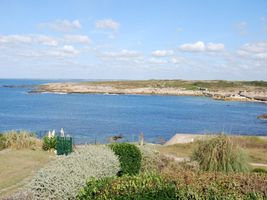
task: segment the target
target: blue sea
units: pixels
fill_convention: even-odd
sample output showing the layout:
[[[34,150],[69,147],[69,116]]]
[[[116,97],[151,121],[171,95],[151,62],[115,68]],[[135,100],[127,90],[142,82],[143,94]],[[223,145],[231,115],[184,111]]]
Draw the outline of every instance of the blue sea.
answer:
[[[76,143],[106,142],[109,137],[116,135],[122,135],[126,141],[133,141],[137,140],[139,132],[143,132],[145,136],[145,140],[151,142],[159,142],[170,139],[175,133],[217,133],[224,132],[229,134],[252,135],[267,135],[267,121],[258,119],[257,116],[267,112],[267,105],[262,103],[240,102],[217,101],[207,97],[173,96],[129,95],[80,94],[27,93],[36,85],[51,82],[78,81],[76,80],[7,80],[0,79],[0,132],[11,130],[27,130],[36,132],[37,135],[41,136],[49,130],[55,129],[58,132],[60,128],[64,128],[66,134],[72,135]],[[7,85],[26,86],[10,88],[2,86]]]

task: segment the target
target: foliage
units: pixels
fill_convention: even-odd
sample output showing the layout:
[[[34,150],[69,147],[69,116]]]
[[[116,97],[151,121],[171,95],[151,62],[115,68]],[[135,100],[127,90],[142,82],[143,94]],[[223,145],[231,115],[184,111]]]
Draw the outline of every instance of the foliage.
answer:
[[[216,200],[214,199],[223,200],[234,200],[245,199],[252,200],[250,199],[262,200],[267,198],[267,176],[262,174],[246,173],[247,174],[234,172],[235,173],[211,172],[200,172],[189,170],[184,170],[180,168],[172,168],[172,170],[168,169],[166,172],[165,168],[162,172],[162,176],[176,183],[179,199],[183,199]]]
[[[202,88],[206,88],[211,91],[213,90],[215,91],[219,89],[225,89],[229,90],[235,89],[239,90],[244,88],[248,89],[252,89],[264,88],[264,90],[267,86],[267,82],[265,81],[233,81],[217,80],[201,81],[197,81],[175,80],[140,80],[136,81],[112,81],[90,82],[82,82],[81,84],[91,85],[94,86],[107,86],[114,87],[119,89],[140,88],[184,88],[190,90],[196,90],[201,87]]]
[[[6,137],[2,134],[0,134],[0,151],[6,148]]]
[[[2,138],[3,144],[3,146],[7,148],[17,149],[26,149],[24,148],[32,149],[40,148],[41,142],[39,139],[38,140],[34,134],[26,131],[8,131],[10,132],[6,132],[3,134],[4,140]]]
[[[170,167],[180,167],[180,165],[178,166],[176,162],[172,159],[167,157],[163,154],[162,154],[156,149],[155,145],[151,145],[147,144],[143,146],[139,146],[142,156],[141,171],[142,172],[155,172],[159,173],[164,169]]]
[[[159,163],[160,163],[160,155],[158,151],[154,148],[153,147],[152,145],[147,145],[147,144],[143,146],[139,146],[140,151],[142,156],[141,168],[141,172],[152,171],[157,171]]]
[[[116,177],[97,180],[95,179],[89,180],[84,188],[79,192],[78,199],[82,200],[86,199],[97,200],[103,200],[107,199],[111,200],[146,199],[152,199],[156,200],[160,199],[205,200],[238,200],[242,199],[253,200],[251,199],[259,200],[263,200],[267,198],[267,177],[254,174],[243,174],[237,173],[229,174],[214,172],[206,172],[198,173],[188,170],[182,171],[178,170],[174,170],[170,173],[166,175],[164,171],[161,176],[156,174],[146,173],[140,175],[132,176],[126,175],[122,177]]]
[[[35,199],[74,199],[79,191],[85,184],[88,179],[93,177],[98,178],[104,177],[115,176],[120,169],[119,166],[119,160],[109,148],[102,146],[88,145],[90,146],[80,147],[74,152],[67,156],[58,156],[56,160],[51,162],[48,166],[40,170],[37,174],[33,179],[29,187]]]
[[[122,177],[117,177],[101,179],[98,180],[94,179],[88,181],[85,186],[78,195],[78,199],[83,200],[87,199],[98,200],[133,200],[133,199],[137,200],[148,199],[159,200],[166,199],[164,200],[172,199],[176,199],[176,188],[173,182],[163,178],[158,175],[152,174],[147,174],[140,174],[142,175],[130,176],[126,175]]]
[[[267,145],[266,140],[258,136],[231,136],[231,140],[236,144],[243,148],[256,148],[260,149],[267,150]]]
[[[42,149],[46,151],[53,149],[56,149],[56,137],[50,137],[50,139],[47,135],[43,137],[43,142]]]
[[[114,152],[119,158],[121,169],[121,173],[123,174],[134,175],[139,173],[141,166],[141,160],[142,158],[140,150],[134,144],[122,143],[115,143],[110,145],[111,148]]]
[[[230,138],[224,135],[220,135],[214,137],[209,140],[199,141],[199,145],[194,151],[192,156],[192,160],[194,160],[198,162],[201,169],[205,171],[213,171],[236,172],[249,172],[249,167],[246,154],[240,147],[232,142]]]
[[[260,168],[256,168],[252,170],[252,172],[259,173],[263,173],[267,174],[267,169]]]

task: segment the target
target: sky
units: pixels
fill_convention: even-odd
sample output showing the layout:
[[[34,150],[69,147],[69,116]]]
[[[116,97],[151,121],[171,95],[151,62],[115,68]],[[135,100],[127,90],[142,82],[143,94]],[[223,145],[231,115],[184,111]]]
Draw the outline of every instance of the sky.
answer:
[[[176,79],[203,80],[267,80],[267,0],[223,0],[219,1],[207,0],[136,0],[129,1],[121,0],[48,0],[44,1],[28,0],[0,0],[0,78],[61,79]]]

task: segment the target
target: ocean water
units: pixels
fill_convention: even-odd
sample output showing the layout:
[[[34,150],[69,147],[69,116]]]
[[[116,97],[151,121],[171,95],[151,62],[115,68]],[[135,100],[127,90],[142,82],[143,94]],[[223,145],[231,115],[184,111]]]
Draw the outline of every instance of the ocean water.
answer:
[[[36,85],[49,82],[57,82],[60,80],[0,80],[0,132],[11,130],[25,130],[34,131],[40,136],[53,129],[57,131],[64,127],[65,132],[73,136],[76,143],[106,142],[108,137],[121,134],[125,140],[132,141],[137,140],[139,132],[143,132],[145,136],[145,140],[151,142],[158,142],[169,139],[176,133],[214,133],[225,132],[229,134],[252,135],[267,135],[267,121],[258,119],[257,116],[267,112],[267,105],[262,103],[240,102],[230,102],[218,101],[205,97],[173,96],[128,95],[77,94],[57,94],[45,93],[39,94],[27,92],[31,90],[31,85]],[[17,87],[13,88],[1,87],[4,85],[27,85],[27,87]]]

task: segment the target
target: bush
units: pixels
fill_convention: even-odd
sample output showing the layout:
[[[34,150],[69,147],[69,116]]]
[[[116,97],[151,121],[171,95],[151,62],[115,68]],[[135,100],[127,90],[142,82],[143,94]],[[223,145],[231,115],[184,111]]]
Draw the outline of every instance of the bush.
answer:
[[[180,197],[177,199],[183,199],[216,200],[214,199],[223,200],[236,200],[243,199],[252,200],[250,199],[262,200],[267,198],[267,177],[266,175],[251,173],[241,173],[233,172],[235,173],[214,172],[196,172],[188,170],[183,170],[176,168],[176,169],[164,171],[162,172],[162,176],[176,183],[177,190],[178,192],[177,196]]]
[[[48,136],[44,136],[43,138],[43,142],[42,149],[46,151],[53,149],[56,149],[56,137],[51,137],[49,138]]]
[[[139,146],[140,151],[142,156],[141,167],[141,172],[152,171],[158,171],[158,165],[161,163],[160,156],[159,152],[151,145],[145,144],[147,145],[141,146]]]
[[[259,173],[263,173],[267,174],[267,169],[260,168],[256,168],[252,170],[252,172]]]
[[[85,184],[88,179],[93,177],[97,178],[115,176],[120,169],[120,164],[118,159],[110,149],[104,146],[98,146],[90,145],[88,146],[79,148],[74,152],[67,156],[58,156],[56,160],[51,162],[48,166],[40,170],[33,179],[29,186],[30,191],[33,193],[34,199],[74,199],[80,190]]]
[[[5,138],[4,142],[4,146],[7,148],[17,149],[22,149],[26,148],[31,149],[39,148],[41,145],[41,141],[38,139],[36,137],[34,133],[32,133],[25,131],[10,131],[3,134],[3,135]]]
[[[0,151],[6,148],[6,139],[4,135],[2,134],[0,134]]]
[[[126,175],[122,177],[109,178],[96,180],[97,179],[93,179],[87,182],[85,187],[81,191],[78,196],[79,200],[91,199],[92,200],[138,200],[148,199],[159,200],[167,200],[176,199],[176,188],[174,183],[163,178],[157,175],[151,174],[142,174],[144,175],[130,176]]]
[[[198,147],[194,151],[192,156],[192,160],[194,160],[198,162],[201,169],[205,171],[213,171],[236,172],[248,172],[249,170],[248,160],[246,155],[242,149],[237,145],[232,142],[230,138],[224,135],[220,135],[211,139],[203,141],[200,141]]]
[[[123,174],[134,175],[139,173],[141,166],[141,160],[142,158],[140,150],[135,145],[126,143],[115,143],[110,145],[111,148],[114,152],[119,158],[121,169],[121,173]]]

